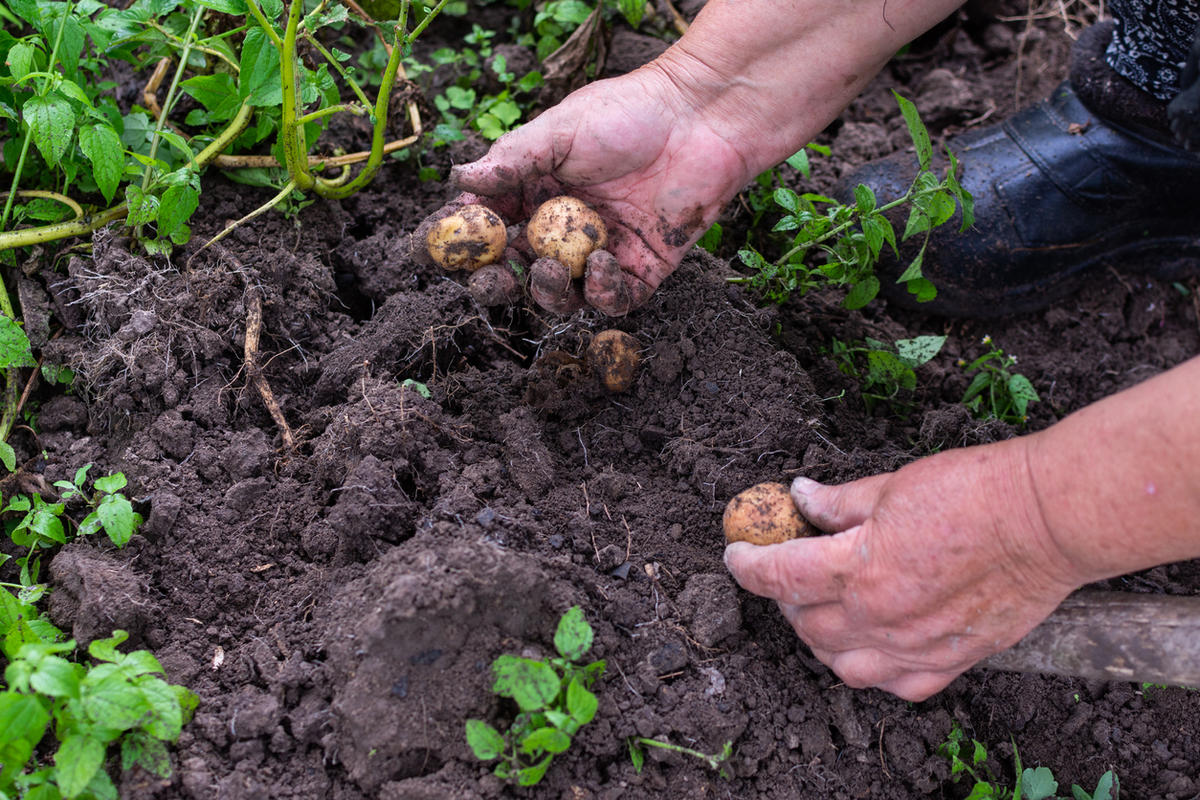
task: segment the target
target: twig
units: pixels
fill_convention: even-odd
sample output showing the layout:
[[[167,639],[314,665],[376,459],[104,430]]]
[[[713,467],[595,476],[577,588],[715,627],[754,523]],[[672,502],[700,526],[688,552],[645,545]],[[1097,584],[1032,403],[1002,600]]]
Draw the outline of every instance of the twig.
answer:
[[[670,0],[662,0],[672,17],[674,25],[678,33],[682,35],[686,33],[689,27],[688,23]]]
[[[295,440],[289,425],[264,375],[258,362],[259,343],[262,325],[262,300],[259,291],[254,286],[247,286],[248,305],[244,352],[244,362],[249,377],[259,392],[268,411],[280,429],[284,444],[288,451],[295,451]]]

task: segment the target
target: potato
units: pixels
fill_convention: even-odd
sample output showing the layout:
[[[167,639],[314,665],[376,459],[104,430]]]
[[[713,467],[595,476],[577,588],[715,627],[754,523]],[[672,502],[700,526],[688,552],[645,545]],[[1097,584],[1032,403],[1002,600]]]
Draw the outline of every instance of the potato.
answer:
[[[572,279],[584,276],[587,256],[595,250],[605,248],[608,242],[608,236],[605,224],[597,213],[581,200],[568,196],[558,196],[545,202],[535,211],[526,228],[526,236],[534,252],[540,257],[556,259],[570,270]]]
[[[634,383],[641,358],[639,352],[640,345],[636,338],[620,330],[610,329],[598,333],[588,346],[586,360],[593,373],[610,393],[619,393],[628,390]]]
[[[751,487],[738,494],[728,503],[723,516],[723,529],[727,543],[745,541],[755,545],[776,544],[793,539],[814,535],[819,532],[800,515],[792,499],[788,486],[781,483],[763,483]]]
[[[449,271],[464,270],[474,271],[498,260],[507,246],[507,229],[500,217],[484,205],[464,205],[433,221],[425,234],[425,242],[431,261]]]

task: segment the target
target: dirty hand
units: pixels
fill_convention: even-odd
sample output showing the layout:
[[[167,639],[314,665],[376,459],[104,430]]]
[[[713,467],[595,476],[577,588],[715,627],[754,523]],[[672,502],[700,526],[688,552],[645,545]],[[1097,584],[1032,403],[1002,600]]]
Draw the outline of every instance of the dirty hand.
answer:
[[[611,259],[590,264],[581,289],[573,284],[566,270],[540,269],[530,278],[533,298],[546,309],[563,314],[588,303],[606,314],[621,315],[645,301],[716,218],[724,205],[748,179],[747,167],[728,141],[708,126],[693,103],[687,102],[662,69],[654,63],[627,75],[587,85],[529,123],[499,139],[483,159],[453,168],[452,180],[467,193],[461,200],[487,204],[510,221],[525,221],[546,198],[568,193],[592,205],[608,225]]]
[[[824,486],[800,477],[792,485],[792,497],[803,515],[830,535],[765,546],[735,543],[728,546],[724,559],[736,580],[747,590],[774,600],[815,656],[853,688],[878,687],[911,701],[920,701],[937,692],[978,661],[1017,642],[1086,579],[1055,542],[1042,515],[1029,471],[1024,438],[946,452],[911,463],[900,470],[836,486]]]

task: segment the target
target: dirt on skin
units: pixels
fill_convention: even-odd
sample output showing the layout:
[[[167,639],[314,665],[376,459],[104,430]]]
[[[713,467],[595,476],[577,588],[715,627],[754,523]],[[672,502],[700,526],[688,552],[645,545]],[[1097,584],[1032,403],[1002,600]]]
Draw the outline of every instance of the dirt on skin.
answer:
[[[968,381],[954,360],[980,355],[985,333],[1014,355],[1043,398],[1032,408],[1030,430],[1151,376],[1200,352],[1196,294],[1139,277],[1136,263],[1099,274],[1080,294],[1041,313],[986,324],[948,322],[873,304],[861,313],[843,311],[837,297],[810,296],[770,310],[727,282],[729,266],[697,251],[641,309],[615,322],[585,311],[562,319],[528,307],[482,309],[459,282],[413,261],[408,234],[450,195],[445,184],[418,184],[410,167],[391,163],[368,191],[343,202],[312,204],[295,221],[264,215],[206,251],[192,245],[168,260],[139,257],[116,233],[98,233],[91,257],[73,256],[62,273],[33,278],[30,292],[65,331],[41,349],[80,371],[79,394],[42,394],[37,435],[16,435],[24,456],[45,452],[44,481],[68,478],[85,462],[124,472],[147,523],[123,551],[94,539],[65,548],[52,562],[52,617],[83,643],[121,626],[158,655],[171,679],[197,691],[202,705],[175,748],[175,776],[164,782],[135,769],[119,778],[123,798],[681,798],[962,798],[937,750],[955,722],[987,745],[996,774],[1010,776],[1013,739],[1023,764],[1051,766],[1064,789],[1115,768],[1129,798],[1193,798],[1198,791],[1200,692],[973,670],[923,704],[845,687],[801,645],[771,603],[738,590],[722,566],[721,510],[749,484],[801,475],[836,483],[896,468],[926,453],[1019,435],[1007,423],[975,421],[958,402]],[[975,4],[894,63],[826,134],[835,157],[816,161],[815,189],[822,192],[854,164],[908,145],[888,88],[904,87],[938,135],[1004,117],[1020,99],[1042,96],[1063,76],[1068,40],[1060,20],[996,22],[1003,5]],[[596,716],[535,789],[508,788],[468,752],[463,725],[469,717],[504,725],[514,710],[491,694],[491,661],[500,654],[550,654],[557,617],[577,603],[597,631],[593,656],[607,659]],[[892,338],[947,332],[945,351],[922,370],[911,417],[866,414],[855,383],[838,371],[826,351],[833,339]],[[595,332],[610,326],[632,333],[643,346],[641,371],[629,392],[610,395],[579,361]],[[264,310],[259,362],[299,446],[291,453],[243,368],[247,313],[257,301]],[[211,179],[194,229],[199,243],[261,202],[260,192]],[[1200,588],[1197,565],[1185,562],[1109,582],[1121,590],[1192,595]],[[639,775],[625,745],[632,736],[657,737],[710,753],[734,743],[726,779],[692,758],[651,748]]]

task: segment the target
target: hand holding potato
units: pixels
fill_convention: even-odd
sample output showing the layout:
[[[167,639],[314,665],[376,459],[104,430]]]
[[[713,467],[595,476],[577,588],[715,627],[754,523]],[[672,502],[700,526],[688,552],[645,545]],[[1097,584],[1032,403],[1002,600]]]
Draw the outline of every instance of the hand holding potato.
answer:
[[[531,292],[540,306],[557,313],[567,313],[587,303],[606,314],[621,315],[643,303],[717,217],[726,201],[750,178],[745,162],[729,143],[700,120],[701,110],[678,101],[677,90],[661,69],[645,67],[622,77],[589,84],[529,123],[499,139],[481,161],[455,167],[451,177],[465,193],[459,200],[486,204],[510,222],[525,221],[546,200],[559,195],[575,196],[596,211],[608,228],[608,246],[585,262],[582,281],[572,279],[568,268],[540,259],[531,267]]]

